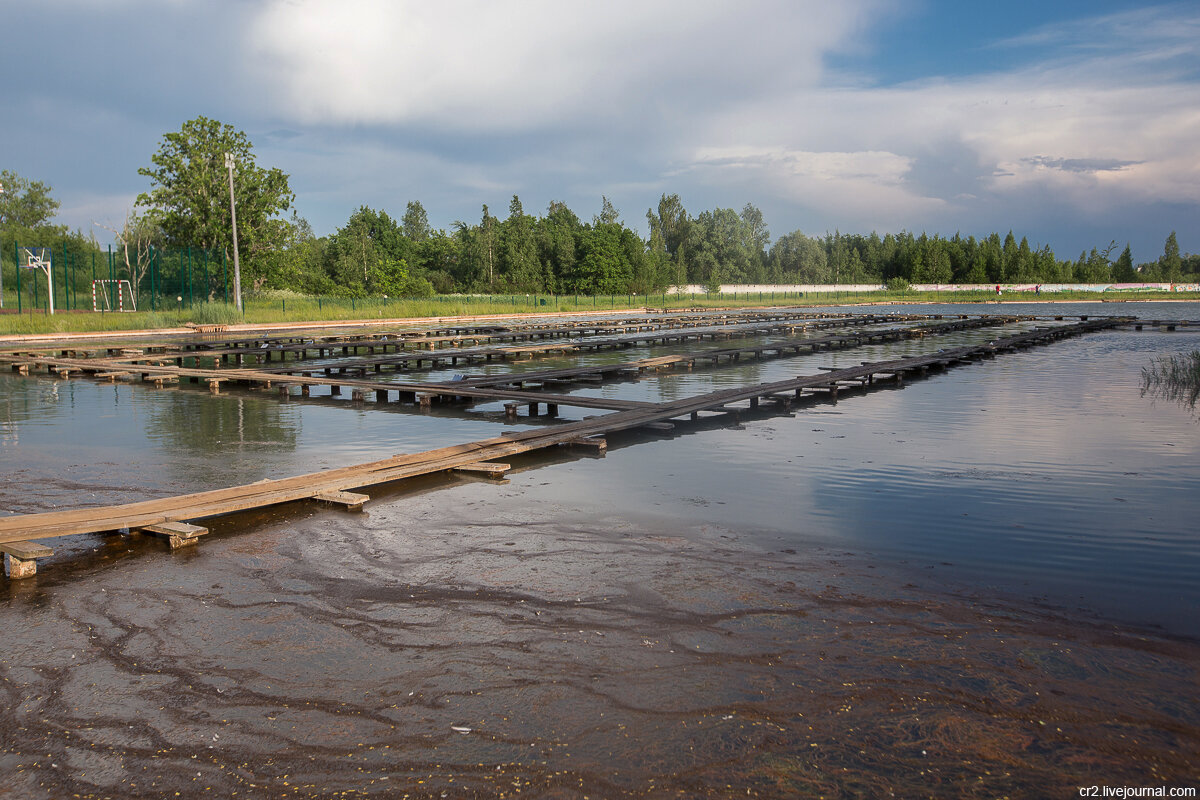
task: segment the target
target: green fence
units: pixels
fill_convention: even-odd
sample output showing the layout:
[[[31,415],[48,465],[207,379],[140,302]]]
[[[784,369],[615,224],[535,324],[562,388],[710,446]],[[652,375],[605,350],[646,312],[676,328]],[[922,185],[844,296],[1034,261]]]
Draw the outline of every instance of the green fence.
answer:
[[[233,267],[223,251],[188,248],[177,250],[150,249],[138,260],[131,254],[128,265],[122,250],[73,252],[64,245],[61,249],[50,247],[46,259],[48,270],[26,267],[28,245],[14,242],[11,263],[5,258],[2,274],[5,310],[21,313],[48,313],[52,304],[55,312],[89,311],[152,310],[186,308],[209,301],[232,302]]]

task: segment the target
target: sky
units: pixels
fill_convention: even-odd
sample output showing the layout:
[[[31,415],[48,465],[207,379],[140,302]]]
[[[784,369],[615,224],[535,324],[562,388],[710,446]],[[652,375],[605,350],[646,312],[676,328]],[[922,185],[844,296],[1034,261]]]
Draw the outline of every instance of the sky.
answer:
[[[49,184],[62,206],[56,221],[108,241],[106,226],[118,226],[150,180],[139,175],[168,134],[199,115],[230,124],[250,136],[259,165],[288,173],[297,209],[319,236],[335,232],[363,204],[400,218],[409,200],[422,202],[434,227],[480,221],[482,204],[503,219],[515,193],[529,214],[560,200],[589,221],[608,196],[626,223],[646,234],[646,212],[665,194],[677,193],[690,213],[751,203],[761,209],[774,239],[786,233],[926,231],[950,236],[1012,231],[1069,259],[1093,247],[1131,244],[1136,262],[1156,259],[1173,229],[1184,252],[1200,252],[1200,4],[1105,0],[838,0],[686,0],[523,0],[519,2],[363,0],[0,0],[6,43],[0,50],[0,167]]]

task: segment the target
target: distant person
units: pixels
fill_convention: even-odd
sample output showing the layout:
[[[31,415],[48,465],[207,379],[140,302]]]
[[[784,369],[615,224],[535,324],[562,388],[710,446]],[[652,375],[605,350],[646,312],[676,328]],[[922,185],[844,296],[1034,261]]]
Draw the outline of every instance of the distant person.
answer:
[[[995,288],[995,289],[997,296],[1000,296],[1002,292],[1001,287],[1001,285],[997,284]]]

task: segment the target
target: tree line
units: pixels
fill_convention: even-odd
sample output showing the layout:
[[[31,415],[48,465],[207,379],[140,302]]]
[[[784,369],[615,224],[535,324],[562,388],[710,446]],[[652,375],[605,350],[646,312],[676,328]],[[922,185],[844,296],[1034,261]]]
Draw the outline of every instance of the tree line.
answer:
[[[601,198],[601,212],[587,221],[557,200],[540,215],[527,213],[518,195],[513,195],[503,219],[483,204],[478,222],[455,221],[449,228],[433,228],[421,202],[410,199],[398,220],[384,210],[361,206],[332,234],[319,237],[296,211],[288,176],[279,169],[258,167],[249,138],[229,125],[198,116],[164,138],[150,165],[138,171],[151,182],[120,225],[100,225],[111,232],[123,270],[138,287],[158,251],[193,247],[228,258],[232,235],[229,194],[230,162],[237,203],[237,229],[244,284],[249,290],[286,289],[308,294],[354,296],[420,296],[455,293],[647,294],[675,285],[770,284],[989,283],[1087,283],[1200,280],[1200,255],[1182,255],[1172,231],[1159,259],[1135,265],[1129,245],[1114,257],[1116,242],[1081,253],[1076,260],[1060,260],[1047,245],[1031,246],[1027,238],[994,232],[982,238],[906,232],[809,236],[797,230],[772,240],[761,211],[753,205],[688,212],[678,194],[665,194],[645,214],[647,237],[630,227],[607,198]],[[95,237],[52,224],[59,205],[46,184],[6,171],[0,173],[0,241],[56,247],[57,252],[82,255],[99,250]],[[7,269],[15,270],[12,253],[0,251]]]

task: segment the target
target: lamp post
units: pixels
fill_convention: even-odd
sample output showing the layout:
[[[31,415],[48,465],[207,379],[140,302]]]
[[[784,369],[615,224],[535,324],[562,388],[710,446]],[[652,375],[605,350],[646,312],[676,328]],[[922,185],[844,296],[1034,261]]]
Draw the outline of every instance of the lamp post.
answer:
[[[233,250],[234,262],[234,287],[235,305],[238,310],[242,310],[242,302],[240,282],[240,266],[237,239],[236,222],[236,208],[234,196],[233,172],[235,161],[233,153],[225,153],[225,165],[228,171],[230,195]]]
[[[0,269],[0,309],[3,309],[4,305],[3,278],[2,269]],[[2,183],[0,183],[0,195],[5,191]],[[18,270],[20,269],[19,263],[15,264],[15,265]]]

